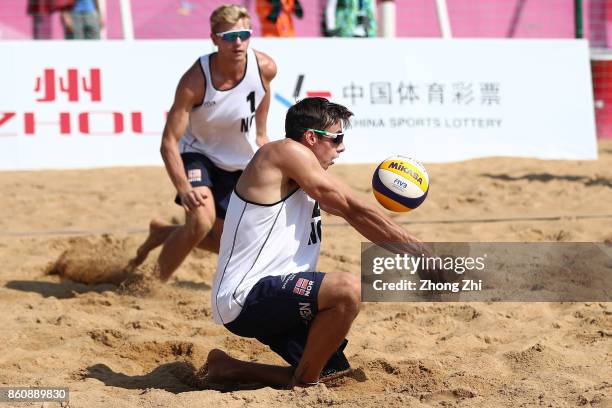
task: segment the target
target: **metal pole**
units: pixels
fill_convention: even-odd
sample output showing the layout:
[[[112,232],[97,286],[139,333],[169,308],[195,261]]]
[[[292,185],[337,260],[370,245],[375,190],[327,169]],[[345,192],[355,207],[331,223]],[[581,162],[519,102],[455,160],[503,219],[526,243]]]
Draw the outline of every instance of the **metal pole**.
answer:
[[[575,38],[584,38],[583,25],[583,0],[574,0],[575,23]]]
[[[380,15],[379,35],[380,37],[389,38],[394,38],[396,35],[396,6],[395,1],[391,0],[384,0],[379,3],[379,17]]]
[[[100,15],[104,24],[104,25],[101,29],[100,38],[103,39],[107,39],[107,5],[106,0],[98,0],[99,10]]]
[[[121,17],[123,33],[124,40],[134,40],[134,31],[132,15],[130,0],[120,0],[120,5]]]
[[[436,5],[441,34],[442,34],[442,38],[447,39],[452,39],[452,33],[451,28],[450,21],[447,8],[446,0],[436,0]]]

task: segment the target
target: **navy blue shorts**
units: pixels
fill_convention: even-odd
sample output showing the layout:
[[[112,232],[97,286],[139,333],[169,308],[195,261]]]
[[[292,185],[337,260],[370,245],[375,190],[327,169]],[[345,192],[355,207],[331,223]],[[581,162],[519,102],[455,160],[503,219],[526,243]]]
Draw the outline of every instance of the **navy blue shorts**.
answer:
[[[224,324],[226,328],[236,335],[243,337],[255,338],[262,343],[267,345],[293,367],[297,366],[304,352],[311,322],[318,312],[317,298],[319,290],[326,273],[318,272],[302,272],[283,276],[270,276],[263,278],[255,284],[246,298],[240,315],[234,321]],[[344,340],[340,347],[332,356],[321,373],[321,378],[350,368],[349,364],[343,352],[348,340]]]
[[[202,154],[193,152],[181,153],[181,156],[185,169],[185,173],[192,187],[208,186],[211,189],[213,196],[217,218],[225,219],[227,209],[232,192],[242,172],[241,170],[230,172],[219,168],[213,164],[211,160]],[[175,203],[182,205],[178,194],[175,198]]]

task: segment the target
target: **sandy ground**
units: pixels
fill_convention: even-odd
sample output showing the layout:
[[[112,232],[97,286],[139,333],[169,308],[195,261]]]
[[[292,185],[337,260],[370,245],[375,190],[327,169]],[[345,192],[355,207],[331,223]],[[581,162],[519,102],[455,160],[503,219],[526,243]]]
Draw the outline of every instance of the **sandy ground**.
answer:
[[[71,407],[313,406],[324,405],[374,407],[382,406],[541,407],[612,406],[612,303],[364,303],[348,339],[347,355],[359,374],[332,384],[290,391],[255,387],[199,390],[195,373],[212,347],[221,347],[237,358],[280,364],[281,360],[258,342],[239,338],[213,323],[210,313],[210,286],[217,257],[202,251],[193,252],[167,285],[135,280],[122,285],[74,283],[47,273],[54,264],[78,276],[120,271],[145,235],[147,223],[152,216],[182,220],[180,208],[172,204],[173,190],[163,168],[116,168],[95,170],[0,173],[1,200],[0,237],[0,386],[69,386]],[[523,159],[495,158],[428,166],[432,187],[427,201],[414,213],[395,215],[414,235],[428,241],[591,241],[612,243],[612,142],[600,143],[599,161],[543,161]],[[337,217],[324,215],[324,235],[319,270],[360,273],[360,236]],[[348,182],[365,200],[374,201],[369,186],[374,165],[336,166],[331,171]],[[151,255],[141,270],[152,267],[157,251]]]

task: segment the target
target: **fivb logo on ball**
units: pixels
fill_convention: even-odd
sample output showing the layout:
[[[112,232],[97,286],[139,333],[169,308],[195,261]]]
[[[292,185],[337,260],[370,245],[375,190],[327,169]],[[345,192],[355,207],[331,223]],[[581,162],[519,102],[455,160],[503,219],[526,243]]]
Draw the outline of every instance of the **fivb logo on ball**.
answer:
[[[379,203],[389,210],[399,212],[405,212],[417,208],[425,199],[427,195],[429,187],[429,177],[427,171],[421,163],[413,159],[402,156],[394,156],[385,160],[379,165],[374,173],[372,181],[373,191],[375,196]]]

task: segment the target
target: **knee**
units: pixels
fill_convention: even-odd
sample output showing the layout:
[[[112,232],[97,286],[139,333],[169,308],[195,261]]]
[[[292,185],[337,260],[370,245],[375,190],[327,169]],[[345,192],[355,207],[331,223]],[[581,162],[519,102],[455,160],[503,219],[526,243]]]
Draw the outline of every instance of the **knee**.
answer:
[[[214,214],[210,214],[204,207],[199,207],[188,214],[186,222],[186,226],[191,236],[200,240],[206,236],[212,228],[214,221]]]
[[[354,316],[358,315],[361,298],[361,286],[358,278],[348,273],[343,273],[338,277],[337,286],[337,304],[344,309],[345,312]]]

